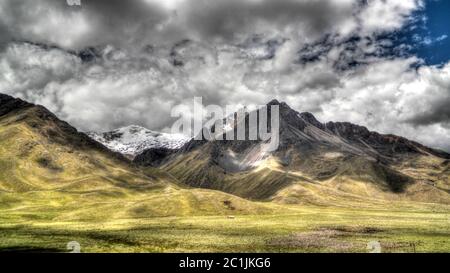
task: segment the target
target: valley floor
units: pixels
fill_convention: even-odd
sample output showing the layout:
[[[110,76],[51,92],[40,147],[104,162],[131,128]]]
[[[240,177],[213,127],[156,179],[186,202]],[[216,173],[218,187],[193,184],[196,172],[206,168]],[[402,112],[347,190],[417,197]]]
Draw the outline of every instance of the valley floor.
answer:
[[[78,241],[82,252],[368,252],[367,246],[372,240],[380,243],[382,252],[450,252],[450,211],[448,207],[428,205],[423,208],[419,207],[379,209],[375,208],[360,209],[356,208],[339,208],[308,206],[286,206],[284,213],[274,213],[258,215],[240,215],[159,217],[89,221],[67,221],[63,222],[33,219],[13,220],[14,212],[10,210],[0,210],[0,251],[47,252],[67,252],[67,242]]]

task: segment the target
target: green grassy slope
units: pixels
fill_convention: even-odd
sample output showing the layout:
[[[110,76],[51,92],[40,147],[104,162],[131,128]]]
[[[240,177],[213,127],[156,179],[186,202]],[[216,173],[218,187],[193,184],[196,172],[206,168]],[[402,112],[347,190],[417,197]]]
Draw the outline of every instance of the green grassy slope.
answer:
[[[417,202],[450,204],[450,177],[448,169],[448,160],[431,155],[416,155],[404,158],[391,165],[382,164],[364,156],[350,155],[343,154],[339,151],[315,149],[311,152],[299,152],[294,150],[271,156],[259,163],[257,167],[246,171],[236,172],[228,172],[222,168],[212,159],[207,146],[189,152],[180,154],[166,163],[162,168],[190,186],[214,189],[223,191],[253,200],[275,201],[279,203],[298,204],[334,205],[339,206],[351,202],[377,202],[401,200]],[[283,154],[289,154],[291,162],[285,163],[283,159]]]
[[[175,179],[162,171],[150,168],[145,170],[133,167],[128,160],[117,154],[113,153],[58,119],[42,106],[27,105],[0,117],[0,209],[3,214],[12,216],[11,221],[22,221],[30,218],[54,221],[87,219],[96,220],[183,215],[207,215],[238,214],[270,212],[271,210],[262,204],[258,204],[220,192],[179,187]]]

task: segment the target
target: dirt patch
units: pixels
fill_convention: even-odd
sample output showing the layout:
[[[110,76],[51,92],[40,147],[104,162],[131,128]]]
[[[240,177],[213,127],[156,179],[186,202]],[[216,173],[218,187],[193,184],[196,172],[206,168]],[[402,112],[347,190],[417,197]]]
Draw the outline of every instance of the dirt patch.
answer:
[[[372,239],[374,234],[384,232],[384,230],[379,228],[362,226],[334,226],[332,227],[322,227],[312,231],[296,233],[283,237],[271,239],[267,243],[268,246],[275,247],[297,249],[303,249],[309,251],[314,251],[321,252],[321,251],[342,253],[349,252],[369,252],[368,243],[372,241],[377,241]],[[415,253],[421,244],[420,242],[392,242],[380,241],[381,252],[390,253]],[[367,236],[367,243],[364,239],[357,241],[349,241],[353,239],[351,238]]]
[[[19,156],[24,157],[30,155],[33,148],[37,146],[39,144],[36,142],[24,142],[19,148]]]
[[[62,172],[63,170],[63,168],[57,165],[50,157],[46,156],[40,156],[36,161],[39,165],[39,166],[53,171]]]
[[[331,250],[337,252],[347,252],[354,248],[359,246],[354,243],[341,240],[339,238],[342,234],[342,232],[335,230],[323,230],[319,231],[315,231],[298,233],[294,234],[284,237],[270,240],[267,244],[270,246],[277,246],[285,248],[296,248],[319,249],[326,249]]]
[[[233,206],[232,201],[228,200],[225,200],[224,202],[223,200],[223,204],[230,210],[234,210],[237,209]]]
[[[362,226],[332,226],[330,227],[323,227],[318,229],[318,231],[327,230],[334,230],[339,232],[343,234],[340,235],[350,235],[347,233],[356,234],[373,234],[383,232],[384,230],[379,228]]]
[[[398,253],[402,252],[407,253],[416,253],[419,246],[421,246],[421,242],[383,242],[381,243],[382,251],[385,252],[393,252]]]

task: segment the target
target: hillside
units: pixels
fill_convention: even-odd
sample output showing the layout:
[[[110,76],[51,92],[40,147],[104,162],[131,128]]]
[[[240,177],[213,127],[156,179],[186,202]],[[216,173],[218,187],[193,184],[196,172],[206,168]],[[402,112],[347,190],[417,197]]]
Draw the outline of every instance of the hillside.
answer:
[[[44,107],[35,105],[4,95],[0,95],[0,208],[6,216],[12,211],[19,219],[31,215],[36,218],[55,219],[112,219],[116,217],[132,218],[175,215],[232,214],[248,213],[256,211],[270,211],[263,206],[221,192],[193,189],[178,186],[176,180],[164,172],[151,168],[143,170],[132,166],[131,162],[122,155],[112,152],[105,147],[56,117]]]
[[[100,144],[59,119],[43,107],[30,104],[1,94],[0,101],[0,166],[1,170],[0,177],[0,189],[4,191],[19,192],[38,190],[63,190],[76,191],[113,189],[117,187],[130,188],[146,188],[157,187],[164,182],[162,178],[156,177],[150,178],[138,170],[129,167],[129,161],[120,154],[112,152]]]
[[[267,105],[280,105],[280,145],[277,151],[270,153],[263,152],[264,141],[197,141],[193,140],[176,153],[168,154],[165,159],[158,158],[161,167],[189,186],[220,190],[253,200],[271,200],[283,203],[303,203],[339,205],[344,201],[368,202],[370,200],[405,200],[435,203],[450,203],[449,154],[429,148],[410,140],[392,135],[384,135],[370,131],[366,128],[348,123],[320,123],[311,113],[300,113],[290,108],[287,104],[274,101]],[[150,149],[135,159],[137,163],[150,164],[152,153]],[[244,126],[248,126],[248,117]]]

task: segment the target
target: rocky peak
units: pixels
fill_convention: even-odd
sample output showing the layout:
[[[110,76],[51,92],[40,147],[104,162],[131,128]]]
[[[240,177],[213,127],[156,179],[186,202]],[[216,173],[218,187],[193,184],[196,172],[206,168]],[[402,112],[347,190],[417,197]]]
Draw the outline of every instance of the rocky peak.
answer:
[[[336,134],[350,138],[364,137],[368,137],[371,133],[366,127],[360,126],[347,122],[329,122],[325,125],[327,129]]]
[[[322,129],[324,128],[324,125],[316,119],[314,115],[308,112],[304,112],[299,114],[299,117],[302,119],[306,122],[319,128]]]
[[[3,94],[0,93],[0,116],[6,115],[12,111],[23,108],[32,106],[33,105],[20,99],[14,98],[11,96]]]
[[[288,104],[284,102],[280,102],[276,99],[273,100],[266,104],[269,108],[270,111],[270,107],[268,106],[279,106],[280,110],[280,113],[284,112],[293,111]]]

